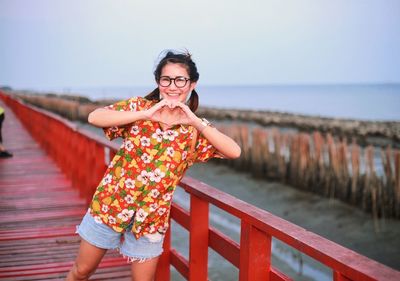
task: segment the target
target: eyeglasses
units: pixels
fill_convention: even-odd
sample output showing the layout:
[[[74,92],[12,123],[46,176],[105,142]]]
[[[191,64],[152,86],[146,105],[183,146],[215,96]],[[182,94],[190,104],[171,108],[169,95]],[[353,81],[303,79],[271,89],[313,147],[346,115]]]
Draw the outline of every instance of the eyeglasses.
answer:
[[[177,88],[182,88],[186,86],[188,80],[189,82],[190,80],[190,79],[180,76],[173,78],[171,78],[167,76],[161,76],[158,83],[159,83],[160,86],[167,87],[171,85],[172,81],[174,81],[174,83]]]

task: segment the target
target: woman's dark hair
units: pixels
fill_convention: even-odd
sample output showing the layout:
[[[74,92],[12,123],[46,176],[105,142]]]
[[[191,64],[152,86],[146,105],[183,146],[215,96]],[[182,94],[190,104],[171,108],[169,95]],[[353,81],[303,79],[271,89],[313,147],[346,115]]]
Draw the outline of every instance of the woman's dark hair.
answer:
[[[165,55],[159,62],[154,72],[155,79],[158,84],[160,78],[163,67],[169,63],[174,63],[183,65],[187,69],[189,76],[191,82],[197,82],[199,78],[199,73],[198,73],[196,65],[193,61],[190,53],[186,52],[181,52],[181,53],[173,51],[168,51]],[[193,89],[188,102],[188,105],[192,112],[194,112],[198,109],[199,99],[197,92]],[[158,86],[157,88],[144,97],[149,100],[160,100],[160,94]]]

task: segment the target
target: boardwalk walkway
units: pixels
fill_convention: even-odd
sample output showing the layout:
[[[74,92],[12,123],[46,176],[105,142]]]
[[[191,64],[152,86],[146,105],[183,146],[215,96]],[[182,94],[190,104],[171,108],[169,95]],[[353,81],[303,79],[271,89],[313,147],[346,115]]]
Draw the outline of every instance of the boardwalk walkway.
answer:
[[[80,199],[77,191],[73,189],[71,183],[61,172],[55,163],[46,154],[28,133],[10,109],[0,100],[0,105],[6,109],[6,117],[3,127],[3,136],[6,147],[14,154],[14,158],[0,159],[0,280],[63,280],[76,255],[80,240],[79,236],[75,232],[76,227],[84,213],[86,208],[84,199]],[[129,266],[116,251],[109,251],[91,280],[130,280],[130,270]]]

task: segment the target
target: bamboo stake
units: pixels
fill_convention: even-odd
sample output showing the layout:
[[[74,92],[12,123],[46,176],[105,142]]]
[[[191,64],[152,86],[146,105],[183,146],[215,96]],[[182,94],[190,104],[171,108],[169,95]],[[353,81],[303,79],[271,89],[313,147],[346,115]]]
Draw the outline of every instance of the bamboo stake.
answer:
[[[394,209],[395,205],[395,196],[393,192],[392,194],[394,180],[393,177],[391,159],[391,149],[389,145],[385,150],[380,149],[381,160],[383,168],[385,180],[385,182],[383,182],[384,189],[382,191],[382,196],[381,194],[382,199],[381,208],[382,216],[389,215],[390,217],[391,213],[391,210]]]
[[[367,176],[368,174],[366,185],[367,183],[366,189],[367,193],[367,197],[369,192],[370,195],[371,203],[371,209],[374,222],[374,224],[375,232],[379,232],[377,200],[378,200],[377,195],[377,187],[374,164],[374,148],[370,145],[369,145],[366,150],[366,158]]]
[[[325,141],[323,137],[320,132],[315,132],[314,135],[315,151],[315,155],[318,169],[316,175],[315,174],[316,179],[314,183],[319,189],[316,191],[320,194],[324,194],[323,189],[321,189],[321,187],[326,185],[326,167],[324,158],[325,150]]]
[[[400,151],[396,149],[395,154],[395,180],[394,191],[396,200],[395,213],[397,218],[399,218],[400,216]]]
[[[355,139],[353,139],[351,150],[352,177],[351,180],[351,202],[355,205],[356,205],[357,197],[357,187],[359,182],[360,172],[360,150],[359,146],[355,144]]]
[[[330,198],[334,198],[335,196],[335,188],[337,180],[336,180],[339,173],[338,168],[337,150],[336,145],[331,134],[329,133],[328,132],[327,137],[328,152],[329,158],[329,165],[327,183],[326,195],[330,197]]]
[[[290,146],[290,159],[289,163],[290,167],[290,178],[289,182],[294,185],[298,186],[297,179],[298,179],[298,175],[299,151],[298,149],[299,135],[295,135],[291,137]]]
[[[264,166],[265,164],[263,160],[263,144],[266,140],[264,131],[258,128],[257,128],[252,131],[252,136],[251,155],[252,163],[251,163],[253,175],[254,174],[257,176],[261,176],[264,170]]]
[[[349,187],[349,170],[347,157],[348,153],[347,141],[345,137],[339,144],[338,156],[339,162],[339,183],[338,188],[340,191],[340,193],[342,200],[347,201],[349,198],[349,193],[350,193],[348,189]]]

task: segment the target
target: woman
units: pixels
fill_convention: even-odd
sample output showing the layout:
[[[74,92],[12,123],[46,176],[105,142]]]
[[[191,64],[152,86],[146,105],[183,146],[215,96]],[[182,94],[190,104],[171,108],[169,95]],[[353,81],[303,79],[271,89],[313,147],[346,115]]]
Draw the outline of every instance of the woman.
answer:
[[[232,139],[220,132],[207,121],[194,115],[198,105],[198,96],[195,89],[199,76],[196,66],[189,54],[169,51],[159,62],[154,73],[158,87],[144,98],[137,97],[91,112],[88,118],[89,123],[104,128],[105,134],[110,140],[119,137],[123,138],[124,142],[109,166],[93,197],[90,207],[77,231],[82,239],[77,259],[68,275],[67,280],[87,280],[95,270],[108,249],[117,248],[132,264],[132,280],[149,281],[153,280],[159,255],[161,254],[164,235],[168,227],[168,219],[173,191],[188,167],[195,161],[206,161],[212,157],[235,158],[240,157],[241,149]]]

